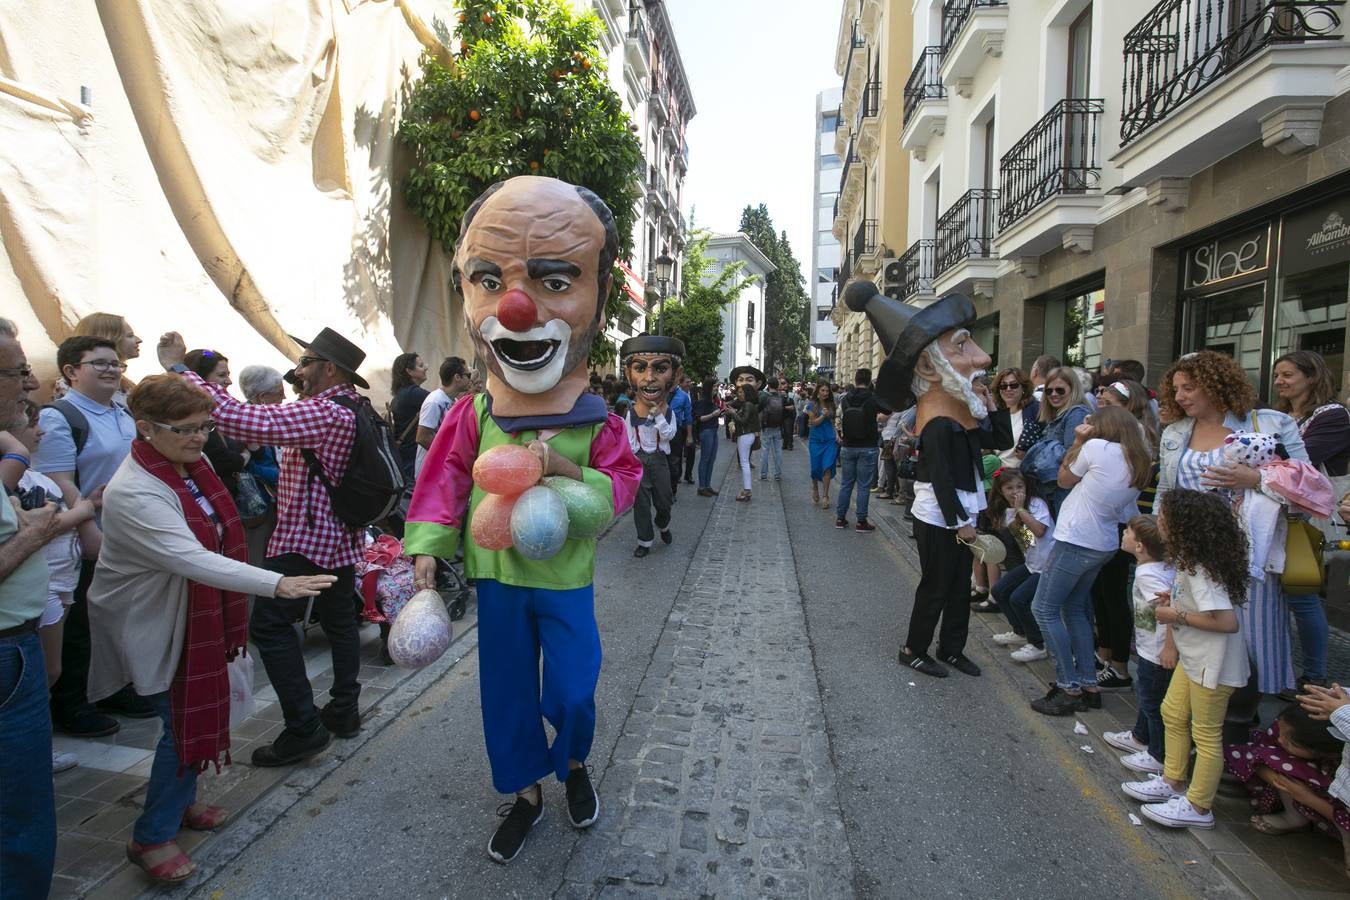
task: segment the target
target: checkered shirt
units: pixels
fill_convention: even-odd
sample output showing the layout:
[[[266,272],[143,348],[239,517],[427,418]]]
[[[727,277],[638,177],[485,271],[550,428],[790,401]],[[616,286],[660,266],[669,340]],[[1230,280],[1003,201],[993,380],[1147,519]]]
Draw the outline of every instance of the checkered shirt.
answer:
[[[209,392],[217,404],[211,414],[224,436],[251,445],[271,445],[278,448],[279,472],[277,495],[277,524],[267,549],[268,557],[296,552],[324,570],[355,564],[360,556],[357,530],[342,523],[335,515],[326,489],[318,479],[311,479],[301,449],[313,449],[330,483],[337,484],[347,466],[355,436],[355,414],[329,399],[341,393],[355,398],[360,396],[351,385],[336,385],[311,398],[279,404],[245,404],[232,397],[224,388],[188,372],[183,376]]]

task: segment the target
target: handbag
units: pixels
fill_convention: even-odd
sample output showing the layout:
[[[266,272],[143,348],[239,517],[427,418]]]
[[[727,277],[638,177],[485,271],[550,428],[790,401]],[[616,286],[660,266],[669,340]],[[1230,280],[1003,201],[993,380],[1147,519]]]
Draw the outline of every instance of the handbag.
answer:
[[[996,535],[988,534],[978,534],[972,541],[964,541],[958,536],[956,540],[970,549],[977,562],[981,564],[996,565],[1001,563],[1006,559],[1007,549],[1003,542]]]
[[[1324,581],[1323,548],[1324,537],[1320,529],[1302,517],[1292,514],[1286,514],[1285,566],[1280,576],[1283,592],[1293,595],[1313,595],[1321,593]],[[1261,433],[1255,409],[1250,414],[1253,433]]]
[[[257,479],[252,473],[245,471],[236,475],[236,504],[242,523],[246,526],[252,526],[260,523],[266,516],[270,508],[267,496]]]

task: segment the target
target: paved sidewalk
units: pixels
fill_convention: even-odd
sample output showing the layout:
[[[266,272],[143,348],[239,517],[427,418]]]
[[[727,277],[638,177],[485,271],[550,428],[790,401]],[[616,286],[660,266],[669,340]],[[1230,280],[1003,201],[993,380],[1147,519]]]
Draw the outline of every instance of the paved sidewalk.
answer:
[[[598,793],[619,809],[606,809],[599,824],[580,842],[566,870],[563,896],[592,897],[597,884],[615,886],[615,894],[684,898],[706,896],[849,897],[852,873],[823,714],[778,483],[756,481],[752,502],[734,502],[735,469],[726,480],[608,764]]]
[[[1240,887],[1259,899],[1344,896],[1350,886],[1345,875],[1340,842],[1312,833],[1281,836],[1264,835],[1248,825],[1252,812],[1240,787],[1230,793],[1224,784],[1213,808],[1219,823],[1213,831],[1190,830],[1198,853],[1204,853]],[[971,614],[971,640],[980,642],[988,654],[996,660],[1005,677],[1021,682],[1034,682],[1027,694],[1028,700],[1055,677],[1051,660],[1022,665],[1008,659],[1008,648],[992,643],[992,634],[1006,630],[1006,620],[999,614]],[[1104,709],[1062,719],[1068,730],[1079,720],[1090,730],[1095,752],[1111,759],[1121,754],[1101,740],[1101,733],[1133,727],[1137,709],[1133,692],[1103,692]],[[905,508],[874,499],[869,519],[891,540],[918,575],[918,558]],[[1350,669],[1350,652],[1337,652],[1350,647],[1350,639],[1341,634],[1333,639],[1331,670],[1333,677]],[[1262,721],[1271,721],[1284,703],[1267,699],[1262,708]],[[1122,766],[1119,770],[1122,781],[1138,777]]]
[[[162,727],[158,718],[138,720],[119,717],[121,731],[107,738],[79,739],[56,734],[54,747],[77,754],[80,766],[54,776],[59,838],[51,899],[84,897],[91,892],[110,898],[132,896],[152,886],[142,873],[128,863],[124,849],[143,806],[149,768]],[[199,799],[223,806],[236,818],[247,814],[251,806],[281,781],[294,777],[298,769],[324,766],[325,760],[347,746],[362,743],[398,710],[382,711],[381,702],[419,672],[382,664],[378,626],[362,627],[361,704],[364,734],[353,741],[334,741],[334,747],[300,767],[256,768],[249,763],[253,749],[274,740],[283,727],[281,712],[260,660],[255,661],[256,714],[232,732],[231,753],[233,764],[199,777]],[[332,683],[330,651],[320,627],[306,632],[305,657],[317,704],[321,706]],[[453,624],[456,644],[476,628],[476,599],[471,599],[466,617]],[[190,856],[213,835],[183,829],[178,842]]]

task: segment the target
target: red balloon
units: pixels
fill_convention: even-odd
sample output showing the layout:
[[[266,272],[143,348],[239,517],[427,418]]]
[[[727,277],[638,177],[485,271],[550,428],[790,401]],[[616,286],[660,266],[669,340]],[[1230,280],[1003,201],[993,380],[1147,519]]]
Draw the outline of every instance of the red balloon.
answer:
[[[504,550],[513,547],[511,531],[511,514],[519,495],[505,496],[489,494],[474,508],[471,514],[470,532],[474,544],[488,550]]]
[[[492,448],[480,455],[475,461],[472,474],[475,483],[489,494],[515,496],[538,483],[542,476],[542,465],[538,457],[525,446],[508,444]]]
[[[513,290],[505,293],[498,302],[496,316],[499,322],[507,329],[516,332],[525,332],[532,328],[536,322],[537,312],[534,302],[524,291]]]

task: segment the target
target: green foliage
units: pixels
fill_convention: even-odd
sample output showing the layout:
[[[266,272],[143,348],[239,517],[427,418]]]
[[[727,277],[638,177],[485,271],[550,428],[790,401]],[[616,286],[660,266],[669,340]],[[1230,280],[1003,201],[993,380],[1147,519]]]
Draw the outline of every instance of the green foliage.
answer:
[[[684,369],[694,381],[716,376],[724,338],[723,313],[726,306],[735,301],[746,287],[758,280],[758,275],[740,279],[745,264],[739,261],[725,267],[715,278],[711,277],[712,262],[706,253],[710,232],[695,232],[685,250],[682,293],[678,301],[667,300],[664,311],[664,333],[683,340],[686,350]]]
[[[465,209],[486,189],[497,181],[520,175],[545,175],[587,187],[603,199],[614,213],[620,241],[620,258],[630,258],[642,159],[641,148],[619,98],[609,85],[599,43],[602,24],[593,12],[576,13],[567,0],[462,0],[456,33],[460,43],[454,68],[445,66],[430,53],[423,55],[423,76],[409,91],[399,134],[414,156],[402,189],[410,207],[447,249],[453,250]],[[606,303],[606,322],[612,321],[622,307],[622,271],[616,265],[613,286]],[[591,364],[605,364],[613,359],[613,348],[600,334],[591,351]]]
[[[801,273],[801,267],[793,252],[785,232],[777,232],[765,204],[754,207],[748,206],[743,210],[740,228],[777,268],[767,276],[765,287],[765,316],[764,371],[771,376],[776,370],[797,371],[809,345],[810,302]]]

